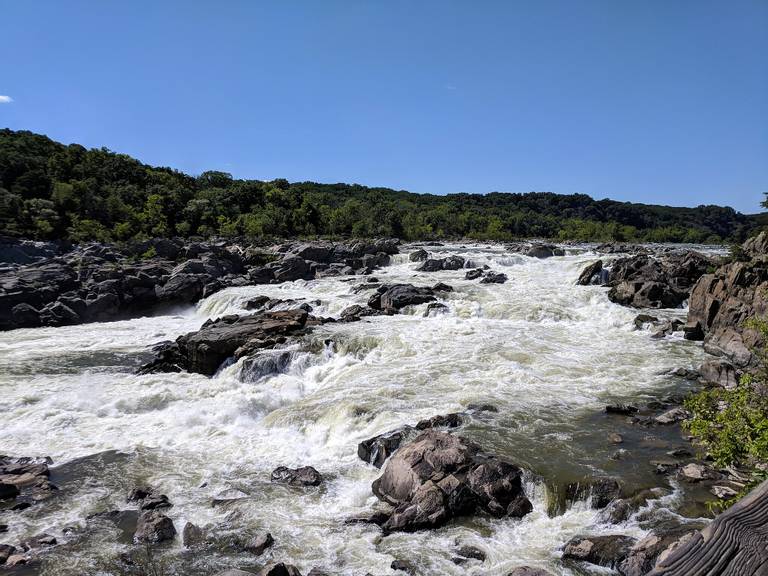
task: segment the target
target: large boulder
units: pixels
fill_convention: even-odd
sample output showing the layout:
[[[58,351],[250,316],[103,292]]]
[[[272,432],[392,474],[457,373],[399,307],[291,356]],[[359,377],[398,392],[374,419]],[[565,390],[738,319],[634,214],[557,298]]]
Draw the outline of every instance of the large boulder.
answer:
[[[384,285],[378,288],[376,293],[369,300],[368,307],[378,310],[399,310],[409,305],[416,305],[436,300],[433,289],[426,287],[416,287],[410,284],[395,284],[393,285]]]
[[[507,516],[520,517],[531,511],[532,507],[523,490],[521,468],[483,453],[476,444],[447,432],[428,430],[415,438],[411,443],[400,449],[386,462],[381,476],[373,484],[374,495],[396,508],[382,526],[383,531],[409,531],[438,527],[453,518],[484,511],[498,517]]]
[[[173,539],[177,533],[172,520],[159,511],[153,510],[145,512],[139,516],[137,527],[134,537],[134,541],[138,543],[158,543]]]
[[[577,285],[581,285],[600,284],[604,282],[604,276],[607,280],[607,274],[603,274],[603,260],[598,260],[584,267],[576,282]]]
[[[623,305],[639,308],[672,308],[680,306],[688,297],[693,286],[712,264],[712,259],[693,251],[686,251],[667,255],[658,258],[647,254],[641,254],[619,259],[611,266],[608,285],[612,287],[608,293],[609,300]]]
[[[287,336],[297,334],[305,328],[309,315],[304,309],[294,309],[285,311],[265,312],[248,316],[233,315],[206,322],[199,330],[179,337],[175,342],[164,344],[158,349],[156,358],[140,369],[140,373],[159,372],[168,372],[184,370],[212,376],[226,358],[247,356],[263,348],[270,348],[283,341]]]
[[[562,558],[566,560],[573,560],[612,568],[617,566],[628,557],[635,540],[631,537],[620,535],[608,535],[604,536],[575,537],[565,545]]]

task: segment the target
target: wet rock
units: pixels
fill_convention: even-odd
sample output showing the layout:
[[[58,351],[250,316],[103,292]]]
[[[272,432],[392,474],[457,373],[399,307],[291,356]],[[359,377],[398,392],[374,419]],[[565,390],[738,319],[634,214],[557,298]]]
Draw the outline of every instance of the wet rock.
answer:
[[[465,258],[455,255],[453,255],[446,258],[443,262],[443,270],[458,270],[464,267],[465,263]]]
[[[463,419],[460,413],[450,413],[445,415],[437,415],[430,418],[419,421],[416,425],[416,429],[420,431],[435,428],[455,428],[461,426],[463,423]]]
[[[0,500],[14,499],[20,494],[20,490],[16,485],[0,482]]]
[[[592,284],[600,284],[603,280],[603,260],[598,260],[590,264],[585,267],[580,274],[576,282],[577,285],[582,285],[584,286]]]
[[[190,522],[187,522],[184,527],[182,533],[182,543],[185,548],[190,548],[198,545],[204,543],[204,533],[202,529],[196,525]]]
[[[565,254],[564,250],[553,245],[545,244],[533,244],[525,253],[526,256],[542,259],[548,258],[554,256],[562,256]]]
[[[135,488],[128,496],[128,502],[135,502],[139,504],[139,508],[144,511],[151,510],[169,508],[173,506],[166,495],[157,493],[153,489],[142,487],[140,488]]]
[[[501,273],[487,272],[480,282],[482,284],[502,284],[506,282],[508,278],[506,274]]]
[[[402,428],[379,435],[359,443],[358,446],[358,455],[362,460],[380,468],[384,463],[401,445],[406,439],[416,435],[415,429],[409,426],[404,426]]]
[[[0,524],[0,533],[6,533],[8,530],[8,525],[6,524]]]
[[[322,475],[314,468],[310,466],[306,466],[293,469],[284,466],[280,466],[271,472],[271,482],[282,483],[297,486],[319,486],[323,481]]]
[[[157,510],[153,510],[142,513],[139,517],[136,531],[134,535],[134,541],[138,543],[159,543],[164,541],[171,540],[176,536],[176,530],[172,520]]]
[[[306,311],[298,309],[291,310],[259,313],[248,316],[225,316],[205,323],[200,330],[179,337],[175,342],[160,349],[155,359],[141,368],[140,373],[177,371],[183,369],[208,375],[213,375],[226,358],[250,355],[260,349],[269,348],[283,341],[287,336],[302,333],[310,317]]]
[[[218,572],[213,576],[256,576],[256,574],[252,572],[249,572],[237,569],[230,569]]]
[[[499,517],[506,515],[509,507],[515,512],[526,508],[520,502],[526,498],[522,486],[520,468],[484,454],[478,446],[466,440],[444,432],[428,430],[400,449],[386,462],[382,476],[372,483],[374,494],[381,500],[395,507],[390,517],[381,528],[386,532],[415,530],[438,527],[454,517],[468,515],[482,510]]]
[[[428,259],[429,254],[426,250],[422,249],[418,249],[410,254],[409,257],[410,262],[422,262]]]
[[[370,316],[383,315],[382,311],[367,306],[363,306],[355,304],[344,309],[340,314],[339,319],[342,321],[347,322],[358,321],[360,318]]]
[[[553,576],[551,573],[545,570],[528,566],[522,566],[514,569],[506,576]]]
[[[371,524],[381,526],[389,519],[389,513],[378,511],[367,515],[357,516],[346,519],[344,523],[348,525],[359,524]]]
[[[483,276],[484,272],[481,268],[475,268],[477,269],[473,269],[466,272],[465,277],[466,280],[473,280],[479,278]]]
[[[460,547],[457,551],[457,555],[463,558],[471,559],[475,559],[483,562],[486,558],[486,553],[481,549],[475,546],[469,545],[465,545]]]
[[[8,557],[4,565],[7,568],[12,568],[14,567],[28,564],[30,559],[26,555],[22,554],[14,554]]]
[[[409,561],[405,560],[396,560],[391,563],[390,568],[394,570],[404,572],[409,575],[414,576],[418,573],[416,568],[414,564]]]
[[[368,305],[372,308],[380,310],[399,310],[409,305],[416,305],[429,302],[436,300],[434,292],[431,288],[423,287],[416,287],[410,284],[397,284],[393,285],[385,285],[379,288],[376,294],[369,299]]]
[[[492,404],[482,403],[471,403],[467,405],[467,410],[473,412],[484,412],[499,413],[499,408]]]
[[[640,409],[632,405],[620,404],[614,404],[612,405],[607,405],[605,408],[605,412],[609,414],[626,415],[631,415],[637,413]]]
[[[56,539],[53,535],[42,533],[22,542],[21,547],[26,551],[54,546],[58,543]]]
[[[609,433],[608,438],[609,442],[613,444],[619,444],[623,443],[624,440],[621,434],[615,433]]]
[[[319,568],[315,567],[313,567],[307,575],[308,576],[331,576],[331,574]]]
[[[447,313],[449,309],[447,305],[437,302],[431,302],[427,307],[424,313],[424,317],[428,317],[435,316],[442,314]]]
[[[271,563],[260,570],[257,574],[257,576],[301,576],[300,571],[292,565],[280,562],[276,563]]]
[[[609,505],[612,501],[621,497],[622,493],[621,485],[617,479],[608,477],[596,477],[594,478],[588,478],[578,482],[567,484],[565,492],[566,500],[572,502],[579,500],[585,500],[591,497],[591,504],[592,508],[599,509],[604,508]]]
[[[663,495],[663,491],[659,488],[641,490],[630,497],[626,498],[619,498],[614,500],[606,507],[601,511],[601,518],[605,521],[614,524],[618,524],[626,521],[636,512],[641,508],[646,505],[649,500],[656,499]]]
[[[443,270],[444,263],[444,259],[427,259],[423,261],[423,264],[416,270],[424,272],[435,272]]]
[[[451,286],[447,284],[440,282],[439,282],[430,288],[434,292],[453,292],[454,288]]]
[[[667,455],[672,457],[679,458],[691,457],[693,455],[691,451],[687,448],[681,448],[683,447],[671,450],[666,453]]]
[[[272,536],[269,532],[264,532],[259,534],[258,534],[248,541],[244,547],[245,550],[257,556],[261,555],[274,544],[274,540]]]
[[[647,325],[653,325],[657,324],[660,320],[656,317],[648,314],[639,314],[634,318],[633,322],[637,330],[643,329]]]
[[[562,558],[613,568],[621,563],[628,556],[635,541],[633,538],[621,535],[610,535],[606,536],[575,537],[567,543],[564,549]]]

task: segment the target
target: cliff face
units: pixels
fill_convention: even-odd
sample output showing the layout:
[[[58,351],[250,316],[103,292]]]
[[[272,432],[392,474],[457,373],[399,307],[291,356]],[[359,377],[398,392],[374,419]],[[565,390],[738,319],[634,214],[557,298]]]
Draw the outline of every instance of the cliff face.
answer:
[[[688,325],[690,333],[697,333],[704,336],[704,347],[709,353],[726,357],[736,368],[745,368],[756,362],[751,350],[762,344],[760,332],[744,325],[747,320],[754,317],[763,318],[768,314],[768,233],[764,232],[743,244],[744,253],[751,259],[747,262],[735,262],[721,266],[713,273],[702,276],[692,290],[689,302]]]

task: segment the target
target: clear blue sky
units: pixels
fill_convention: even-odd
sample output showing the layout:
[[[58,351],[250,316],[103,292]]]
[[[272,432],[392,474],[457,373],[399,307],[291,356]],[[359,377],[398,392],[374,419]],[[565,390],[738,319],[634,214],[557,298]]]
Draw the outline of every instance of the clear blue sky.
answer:
[[[723,204],[754,213],[768,185],[768,1],[629,0],[463,1],[150,1],[62,1],[0,0],[2,43],[0,93],[13,101],[0,103],[0,126],[44,133],[58,140],[126,152],[150,164],[171,166],[192,173],[215,168],[246,178],[356,182],[426,192],[550,191],[673,205]]]

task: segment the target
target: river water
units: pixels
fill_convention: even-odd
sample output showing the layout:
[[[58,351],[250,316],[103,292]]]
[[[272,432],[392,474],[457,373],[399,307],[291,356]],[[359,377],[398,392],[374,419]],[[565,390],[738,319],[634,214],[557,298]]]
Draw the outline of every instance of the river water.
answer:
[[[131,549],[130,536],[111,523],[84,520],[96,512],[130,508],[125,498],[134,486],[148,484],[167,494],[174,505],[168,513],[179,531],[188,520],[217,535],[217,544],[202,552],[185,551],[179,538],[154,550],[152,562],[169,574],[207,575],[228,567],[255,568],[270,559],[292,562],[306,574],[314,565],[334,574],[396,574],[389,566],[395,558],[413,561],[421,574],[505,574],[518,565],[539,566],[559,575],[577,573],[560,562],[558,548],[574,535],[588,533],[645,534],[650,524],[634,517],[622,526],[605,525],[585,501],[554,515],[546,511],[560,485],[588,475],[618,475],[628,490],[665,484],[647,461],[680,443],[679,433],[629,426],[624,419],[602,414],[606,402],[644,402],[685,390],[691,384],[669,373],[677,367],[694,368],[705,358],[700,345],[675,336],[653,340],[648,330],[634,330],[635,311],[610,303],[604,288],[575,286],[578,273],[598,256],[587,249],[543,260],[507,253],[502,247],[452,245],[428,249],[439,254],[457,254],[510,276],[506,285],[486,284],[464,280],[464,271],[419,273],[403,254],[374,275],[382,281],[432,285],[440,280],[456,288],[441,299],[448,313],[424,318],[425,304],[404,310],[404,314],[322,326],[291,348],[290,361],[277,375],[246,372],[240,363],[223,367],[214,378],[188,373],[135,375],[135,368],[150,357],[148,346],[198,328],[208,318],[243,311],[244,302],[257,295],[320,301],[313,314],[334,316],[353,303],[365,303],[372,292],[353,293],[352,287],[363,279],[336,278],[227,289],[188,309],[161,316],[69,327],[20,330],[0,334],[0,453],[52,457],[52,480],[62,488],[59,496],[21,512],[0,512],[0,523],[10,525],[0,542],[14,543],[43,531],[54,534],[60,542],[33,571],[48,575],[134,573],[114,560]],[[370,484],[381,472],[357,458],[357,443],[372,436],[438,414],[461,411],[475,403],[493,404],[499,412],[475,412],[459,433],[530,471],[527,487],[536,509],[521,521],[476,517],[432,531],[382,537],[376,526],[343,524],[344,519],[373,511],[377,503]],[[298,489],[270,483],[270,471],[278,466],[313,465],[327,480],[321,488]],[[230,544],[258,530],[269,530],[277,543],[260,559]],[[682,488],[673,485],[652,506],[655,516],[681,517]],[[453,563],[456,547],[473,544],[487,552],[486,562]],[[624,433],[629,457],[613,461],[608,433]],[[662,311],[664,317],[684,317],[685,310]]]

